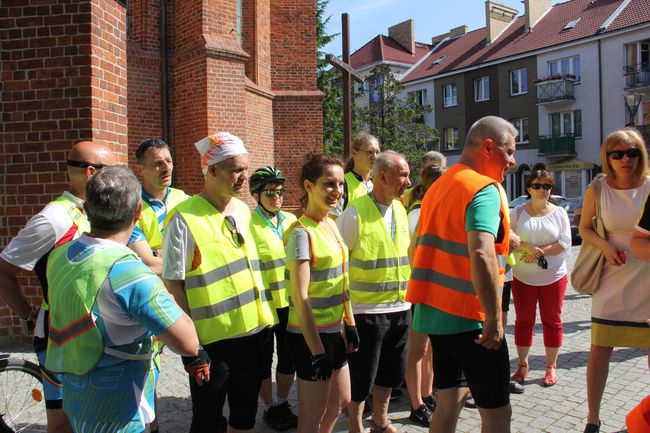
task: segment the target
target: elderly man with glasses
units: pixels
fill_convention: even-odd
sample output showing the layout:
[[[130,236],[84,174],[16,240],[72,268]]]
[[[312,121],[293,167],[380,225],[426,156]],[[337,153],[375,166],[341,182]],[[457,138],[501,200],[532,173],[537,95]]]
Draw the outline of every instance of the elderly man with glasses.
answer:
[[[45,370],[45,353],[48,335],[48,285],[45,273],[49,254],[52,249],[78,237],[84,232],[88,232],[90,228],[83,206],[86,195],[85,187],[88,180],[103,167],[116,164],[116,159],[111,149],[97,142],[83,141],[74,145],[67,156],[67,171],[70,188],[30,219],[26,225],[0,254],[0,296],[3,300],[22,321],[26,328],[34,328],[34,347],[38,357],[43,377],[45,400],[49,433],[72,432],[67,418],[62,409],[62,388],[60,375]],[[43,291],[43,304],[40,309],[30,304],[19,288],[17,276],[21,270],[36,272]]]
[[[270,327],[278,320],[270,303],[271,293],[265,287],[260,270],[256,246],[249,227],[251,215],[247,205],[237,198],[244,190],[248,176],[248,154],[241,139],[227,132],[218,132],[196,143],[205,182],[202,192],[179,204],[167,216],[163,241],[163,279],[178,303],[190,316],[194,322],[200,341],[212,360],[209,366],[200,358],[182,358],[189,375],[193,414],[190,433],[212,433],[223,428],[223,420],[218,407],[221,394],[227,393],[230,411],[228,423],[230,432],[253,431],[264,363],[263,351],[270,336]],[[211,382],[203,383],[202,375],[207,367],[210,371]]]

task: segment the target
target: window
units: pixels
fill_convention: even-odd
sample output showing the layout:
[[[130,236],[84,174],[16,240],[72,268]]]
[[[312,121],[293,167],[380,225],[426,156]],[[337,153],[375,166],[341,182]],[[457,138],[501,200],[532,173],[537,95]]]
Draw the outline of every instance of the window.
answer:
[[[575,111],[563,112],[550,114],[551,131],[553,136],[558,136],[573,135],[576,137],[582,137],[582,127],[581,110],[577,110]]]
[[[510,96],[525,94],[528,92],[527,73],[527,68],[523,68],[510,71]]]
[[[412,91],[407,94],[408,98],[416,102],[418,105],[423,106],[427,104],[427,89],[422,89],[420,90]]]
[[[369,104],[377,104],[381,102],[382,98],[383,76],[373,74],[367,78],[369,97]]]
[[[475,102],[486,101],[490,99],[489,92],[489,76],[485,76],[474,80],[474,98]]]
[[[443,55],[443,56],[438,57],[432,64],[432,66],[435,66],[439,64],[444,60],[446,56]]]
[[[455,127],[449,128],[444,128],[443,132],[445,149],[446,151],[459,150],[459,128]]]
[[[457,105],[457,88],[455,84],[447,84],[442,86],[443,94],[443,107],[451,107]]]
[[[518,118],[512,120],[512,124],[514,125],[518,132],[516,139],[516,144],[529,143],[528,122],[528,118]]]
[[[562,30],[563,31],[567,31],[573,29],[580,20],[580,16],[579,18],[572,20],[567,23]]]
[[[418,106],[422,107],[427,104],[427,89],[415,90],[417,91],[408,92],[407,96],[410,100],[415,102]],[[415,116],[414,115],[413,122],[418,123],[424,123],[424,112],[422,112],[421,115]]]
[[[565,58],[551,61],[548,62],[548,71],[550,76],[558,75],[560,76],[571,75],[575,75],[575,81],[580,82],[580,60],[579,56],[573,56]]]

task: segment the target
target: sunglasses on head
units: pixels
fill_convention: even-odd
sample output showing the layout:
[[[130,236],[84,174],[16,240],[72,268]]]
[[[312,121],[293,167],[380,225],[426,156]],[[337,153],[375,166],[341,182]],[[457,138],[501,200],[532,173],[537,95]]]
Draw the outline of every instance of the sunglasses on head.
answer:
[[[547,191],[552,189],[554,187],[550,184],[546,183],[532,183],[529,187],[535,190],[539,190],[542,189]]]
[[[266,190],[262,191],[262,195],[263,194],[267,197],[271,198],[275,196],[282,197],[284,193],[284,189],[268,189],[270,190]]]
[[[230,215],[224,217],[226,227],[231,234],[233,241],[237,247],[241,247],[245,243],[245,239],[237,227],[235,219]]]
[[[611,159],[618,160],[622,159],[626,154],[629,158],[636,158],[640,156],[641,152],[639,148],[630,148],[632,149],[624,150],[619,150],[609,151],[607,154]]]

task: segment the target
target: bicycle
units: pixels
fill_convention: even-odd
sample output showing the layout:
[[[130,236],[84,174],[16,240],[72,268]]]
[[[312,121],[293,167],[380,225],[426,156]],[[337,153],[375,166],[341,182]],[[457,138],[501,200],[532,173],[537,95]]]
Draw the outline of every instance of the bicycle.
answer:
[[[13,359],[7,354],[0,354],[0,433],[35,433],[47,431],[46,413],[40,371],[38,364],[22,359]]]

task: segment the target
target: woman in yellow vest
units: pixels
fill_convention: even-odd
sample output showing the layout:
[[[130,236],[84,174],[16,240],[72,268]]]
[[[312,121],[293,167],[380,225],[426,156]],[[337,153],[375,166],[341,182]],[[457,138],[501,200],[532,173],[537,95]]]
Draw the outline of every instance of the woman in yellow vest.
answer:
[[[360,133],[352,142],[351,156],[345,165],[344,186],[343,194],[336,207],[329,213],[335,217],[337,217],[343,212],[352,201],[372,191],[372,182],[370,178],[374,162],[377,156],[380,152],[380,145],[377,138],[367,133]]]
[[[350,402],[350,381],[346,358],[346,351],[355,351],[359,342],[349,300],[347,266],[348,253],[337,228],[328,215],[337,205],[342,196],[344,180],[342,162],[338,157],[320,154],[310,154],[302,168],[301,184],[305,192],[303,199],[304,213],[285,233],[285,246],[290,292],[287,343],[295,364],[298,379],[297,388],[300,409],[297,433],[330,433],[340,413]]]

